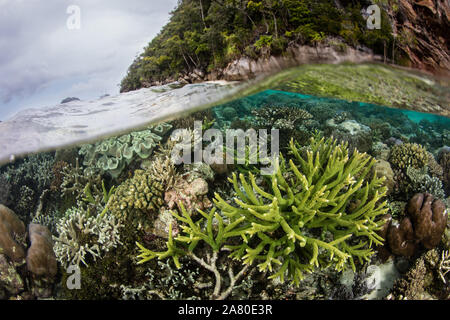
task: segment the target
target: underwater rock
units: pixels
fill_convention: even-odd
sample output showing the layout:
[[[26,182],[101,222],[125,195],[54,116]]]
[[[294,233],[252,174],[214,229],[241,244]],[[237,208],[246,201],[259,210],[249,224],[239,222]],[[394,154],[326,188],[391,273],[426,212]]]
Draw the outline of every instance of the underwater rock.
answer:
[[[31,245],[27,252],[26,262],[27,260],[27,269],[36,276],[53,277],[57,274],[57,263],[55,254],[53,250],[53,246],[52,235],[47,227],[37,224],[31,223],[28,228],[29,237]]]
[[[378,178],[385,177],[384,185],[387,187],[387,194],[390,194],[393,190],[395,182],[394,179],[394,173],[390,165],[390,163],[384,160],[377,160],[373,167],[373,173],[374,171]]]
[[[173,188],[172,188],[165,193],[164,200],[169,209],[173,209],[177,206],[181,211],[180,201],[184,206],[188,212],[195,213],[196,209],[204,210],[211,207],[212,205],[211,201],[207,198],[208,188],[208,184],[205,180],[201,178],[197,178],[190,182],[184,178],[178,178]]]
[[[169,227],[171,224],[172,228],[172,236],[175,237],[178,235],[179,231],[177,221],[173,216],[170,210],[169,210],[165,208],[161,208],[159,214],[157,218],[154,222],[154,227],[153,234],[159,237],[166,239],[168,239],[169,235]]]
[[[372,151],[373,155],[376,159],[380,159],[383,160],[388,161],[389,157],[390,149],[386,144],[379,141],[376,142],[372,144]]]
[[[3,253],[7,256],[14,262],[21,262],[25,257],[25,251],[23,246],[19,242],[19,238],[25,238],[25,226],[23,222],[19,219],[13,211],[3,205],[0,204],[0,247]]]
[[[196,163],[188,164],[184,165],[184,170],[186,173],[182,175],[186,176],[188,181],[192,181],[197,178],[201,178],[209,182],[213,182],[214,180],[215,173],[212,168],[211,166],[206,163],[202,162],[198,163]]]

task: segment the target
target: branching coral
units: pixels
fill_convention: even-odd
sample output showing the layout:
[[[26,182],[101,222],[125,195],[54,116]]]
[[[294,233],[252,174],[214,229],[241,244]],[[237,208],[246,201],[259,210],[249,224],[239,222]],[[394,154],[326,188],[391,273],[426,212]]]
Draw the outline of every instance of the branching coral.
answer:
[[[237,195],[235,199],[237,207],[230,205],[217,194],[214,202],[223,213],[224,217],[212,210],[209,214],[199,211],[207,221],[206,228],[203,224],[203,219],[193,222],[188,213],[183,209],[183,217],[173,213],[176,218],[186,224],[181,226],[186,235],[179,235],[174,241],[170,234],[167,252],[157,253],[140,246],[142,263],[156,257],[162,259],[172,256],[178,266],[178,256],[186,254],[192,255],[198,241],[205,241],[216,254],[224,246],[231,251],[230,257],[240,260],[247,267],[257,262],[259,270],[273,273],[270,278],[280,278],[283,282],[286,274],[296,285],[303,277],[303,272],[312,272],[315,267],[327,267],[333,264],[338,271],[342,270],[349,264],[355,269],[355,258],[361,261],[368,259],[373,253],[370,248],[373,243],[381,244],[383,240],[376,232],[383,226],[384,221],[376,219],[387,211],[386,203],[380,201],[387,191],[382,185],[384,179],[366,177],[375,161],[369,156],[356,151],[349,158],[347,144],[339,144],[333,139],[320,139],[313,137],[306,155],[302,155],[292,140],[290,146],[293,157],[286,165],[282,159],[271,179],[270,185],[267,191],[258,186],[254,174],[249,174],[249,181],[243,174],[239,176],[241,187],[235,174],[231,180]],[[179,243],[185,243],[188,247],[180,248]],[[213,219],[219,223],[213,228]],[[228,243],[233,238],[234,242]]]
[[[136,157],[142,159],[146,159],[151,155],[153,150],[162,139],[162,138],[172,126],[166,123],[161,123],[157,125],[153,125],[146,129],[117,137],[113,137],[97,143],[82,146],[79,152],[84,158],[83,163],[85,166],[98,168],[108,173],[113,177],[118,177],[125,167]]]
[[[228,238],[240,235],[244,236],[245,229],[240,230],[235,230],[236,227],[243,219],[225,226],[223,218],[216,212],[215,208],[208,214],[198,209],[203,217],[195,223],[182,204],[180,204],[182,216],[172,213],[180,222],[186,223],[182,228],[186,235],[177,237],[175,242],[172,236],[172,225],[169,226],[169,238],[167,244],[167,251],[163,252],[154,252],[145,248],[139,242],[137,244],[140,250],[140,264],[144,263],[154,258],[163,259],[171,256],[177,268],[181,267],[179,258],[186,255],[202,267],[214,274],[215,281],[213,291],[211,295],[212,298],[222,300],[228,297],[232,292],[235,286],[242,278],[246,273],[250,266],[245,264],[236,274],[231,263],[227,267],[227,273],[224,277],[219,269],[219,251],[224,249],[225,242]],[[210,252],[207,252],[205,258],[199,257],[194,251],[197,245],[200,240],[204,241],[209,247]],[[213,225],[213,219],[218,220],[218,230],[214,230]],[[202,222],[206,218],[206,225]]]
[[[407,194],[416,193],[427,192],[431,194],[437,198],[444,199],[445,197],[442,181],[438,178],[434,176],[432,177],[427,174],[427,168],[425,167],[421,169],[416,169],[413,167],[408,167],[406,171],[407,176],[409,180],[403,191]]]
[[[442,251],[442,255],[439,264],[438,272],[440,277],[445,284],[447,283],[446,276],[446,274],[450,272],[450,253],[447,249],[446,251]]]
[[[296,124],[302,120],[306,120],[314,118],[310,113],[305,110],[299,108],[293,107],[284,107],[267,106],[265,107],[259,108],[252,110],[252,114],[253,114],[255,118],[255,122],[257,127],[269,128],[286,129],[294,129]]]
[[[96,188],[96,191],[101,191],[99,190],[102,180],[99,170],[94,168],[88,168],[84,169],[80,167],[78,158],[76,158],[76,162],[75,167],[68,165],[62,168],[61,175],[62,173],[62,182],[60,186],[61,191],[63,196],[70,195],[75,195],[78,200],[84,195],[84,191],[85,187],[89,184],[92,188]]]
[[[404,144],[396,145],[392,148],[389,161],[393,164],[396,169],[406,170],[407,167],[421,168],[427,165],[428,161],[428,154],[425,148],[419,144],[413,143],[402,143]]]
[[[79,265],[82,261],[83,265],[87,265],[87,258],[89,257],[95,260],[100,257],[105,253],[121,244],[119,230],[123,226],[114,216],[109,214],[102,216],[89,216],[85,210],[78,208],[72,208],[67,211],[65,216],[56,225],[58,237],[54,237],[55,244],[54,249],[57,259],[66,268],[71,265]]]

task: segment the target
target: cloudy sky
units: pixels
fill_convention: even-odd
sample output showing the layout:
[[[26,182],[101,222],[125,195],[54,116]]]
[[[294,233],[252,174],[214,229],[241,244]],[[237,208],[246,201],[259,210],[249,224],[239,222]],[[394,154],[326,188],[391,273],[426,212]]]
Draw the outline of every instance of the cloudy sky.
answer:
[[[5,120],[21,109],[56,104],[66,97],[77,97],[83,100],[93,99],[107,93],[113,95],[119,92],[119,84],[134,58],[159,31],[169,18],[169,12],[176,7],[177,0],[0,0],[0,120]]]

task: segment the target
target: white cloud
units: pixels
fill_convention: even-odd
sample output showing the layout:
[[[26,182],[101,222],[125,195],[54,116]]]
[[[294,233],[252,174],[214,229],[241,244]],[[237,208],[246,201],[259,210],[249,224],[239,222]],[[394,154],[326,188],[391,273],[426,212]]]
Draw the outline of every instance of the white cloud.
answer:
[[[78,96],[82,99],[89,99],[107,92],[113,94],[118,92],[118,85],[135,56],[159,31],[168,20],[170,11],[176,6],[177,0],[74,0],[70,1],[52,0],[0,0],[0,105],[0,119],[24,107],[38,106],[43,103],[47,104],[54,98],[53,105],[67,96]],[[66,10],[69,5],[78,5],[81,10],[81,30],[69,30],[65,24],[68,17]]]

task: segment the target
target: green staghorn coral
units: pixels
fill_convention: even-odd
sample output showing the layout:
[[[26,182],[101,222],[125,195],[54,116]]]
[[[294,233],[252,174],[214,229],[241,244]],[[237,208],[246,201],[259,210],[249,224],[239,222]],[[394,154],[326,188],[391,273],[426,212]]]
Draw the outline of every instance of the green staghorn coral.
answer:
[[[214,202],[221,211],[222,216],[213,209],[209,214],[199,211],[204,217],[195,223],[184,209],[183,215],[173,214],[179,221],[185,223],[181,227],[184,233],[173,239],[170,233],[167,251],[159,253],[148,250],[139,244],[141,263],[157,257],[163,259],[171,256],[179,267],[178,257],[187,254],[191,256],[199,241],[206,242],[216,253],[224,246],[231,251],[229,257],[241,260],[246,267],[256,263],[260,271],[268,271],[273,274],[269,278],[279,278],[284,281],[286,273],[288,278],[298,285],[305,272],[311,272],[317,267],[324,268],[333,265],[339,272],[349,264],[355,270],[355,258],[362,262],[369,259],[373,252],[370,248],[373,244],[380,244],[384,241],[376,232],[381,229],[384,221],[376,219],[387,212],[386,202],[380,202],[386,192],[386,188],[382,186],[384,178],[368,177],[375,160],[366,154],[356,151],[349,157],[347,144],[339,144],[333,139],[319,139],[314,136],[306,152],[298,149],[295,143],[291,140],[290,147],[292,158],[286,163],[282,157],[276,171],[270,178],[270,184],[265,190],[257,185],[255,176],[250,173],[248,178],[241,174],[230,179],[237,195],[235,199],[236,206],[229,204],[216,193]],[[214,227],[213,219],[218,225]]]
[[[128,164],[136,157],[143,159],[147,159],[152,153],[154,149],[162,139],[162,137],[173,127],[169,124],[165,123],[159,123],[161,124],[149,126],[147,129],[116,137],[113,137],[97,143],[83,145],[78,153],[84,157],[83,165],[98,168],[109,173],[113,178],[117,178]]]

